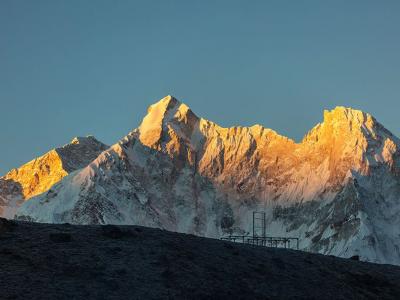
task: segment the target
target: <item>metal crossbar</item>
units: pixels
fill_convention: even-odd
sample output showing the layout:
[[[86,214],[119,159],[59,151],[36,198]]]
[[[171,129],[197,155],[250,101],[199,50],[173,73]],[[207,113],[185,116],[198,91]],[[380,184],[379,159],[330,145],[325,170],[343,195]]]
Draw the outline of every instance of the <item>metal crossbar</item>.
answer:
[[[274,237],[270,236],[260,237],[255,237],[243,235],[232,235],[224,237],[220,239],[232,242],[248,244],[256,246],[274,247],[279,248],[299,249],[299,239],[292,237]]]

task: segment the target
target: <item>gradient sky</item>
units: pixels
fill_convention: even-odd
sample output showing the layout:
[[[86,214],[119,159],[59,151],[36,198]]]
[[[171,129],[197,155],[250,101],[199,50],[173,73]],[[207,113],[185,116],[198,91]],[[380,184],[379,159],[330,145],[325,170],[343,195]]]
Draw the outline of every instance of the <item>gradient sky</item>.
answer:
[[[369,112],[395,134],[400,135],[400,1],[193,1],[97,1],[35,1],[1,0],[0,6],[0,174],[69,141],[75,136],[92,134],[104,142],[111,144],[139,125],[149,105],[168,94],[173,95],[190,106],[196,114],[224,126],[261,124],[297,140],[322,119],[322,110],[340,105],[349,106]]]

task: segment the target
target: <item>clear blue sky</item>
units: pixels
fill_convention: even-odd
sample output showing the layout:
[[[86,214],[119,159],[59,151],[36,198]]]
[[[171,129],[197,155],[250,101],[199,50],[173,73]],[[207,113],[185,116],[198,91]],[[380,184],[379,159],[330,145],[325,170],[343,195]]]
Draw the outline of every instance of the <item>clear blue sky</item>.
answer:
[[[92,134],[111,145],[140,123],[149,105],[168,94],[172,94],[189,105],[195,113],[225,126],[261,124],[298,140],[316,123],[322,120],[322,109],[342,105],[362,109],[375,115],[387,128],[400,136],[400,1],[231,1],[169,1],[93,1],[37,1],[1,0],[0,8],[0,174],[68,141],[74,136]]]

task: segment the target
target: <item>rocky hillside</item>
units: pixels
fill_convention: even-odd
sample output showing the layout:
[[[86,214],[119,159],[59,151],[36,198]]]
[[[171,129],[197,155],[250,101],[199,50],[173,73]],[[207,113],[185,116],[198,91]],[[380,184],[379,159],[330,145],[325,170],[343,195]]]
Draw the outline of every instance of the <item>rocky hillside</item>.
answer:
[[[86,166],[108,147],[91,136],[86,137],[76,137],[68,144],[62,147],[54,149],[43,155],[29,162],[18,168],[12,170],[4,176],[0,178],[0,216],[12,218],[17,208],[25,201],[48,190],[52,186],[70,173]]]
[[[140,126],[107,150],[103,152],[86,167],[57,183],[47,192],[26,202],[17,213],[18,219],[52,223],[97,224],[137,224],[210,237],[219,237],[224,234],[233,233],[243,234],[250,229],[252,210],[263,210],[267,211],[267,232],[271,235],[300,237],[300,249],[345,257],[359,255],[363,260],[400,264],[400,213],[399,140],[373,117],[361,111],[340,107],[324,112],[323,121],[317,125],[298,143],[262,126],[223,128],[212,122],[198,117],[184,104],[169,95],[150,107]]]
[[[400,267],[374,264],[298,251],[242,245],[156,229],[133,226],[85,226],[38,224],[0,220],[0,286],[2,299],[272,299],[397,299],[400,292]]]

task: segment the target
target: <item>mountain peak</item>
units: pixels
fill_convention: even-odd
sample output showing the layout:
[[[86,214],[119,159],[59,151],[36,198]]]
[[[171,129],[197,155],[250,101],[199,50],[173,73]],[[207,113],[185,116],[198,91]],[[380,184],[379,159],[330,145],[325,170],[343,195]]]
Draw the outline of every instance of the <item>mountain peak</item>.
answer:
[[[73,138],[71,142],[61,147],[56,148],[33,160],[19,167],[12,170],[0,178],[0,195],[8,202],[16,207],[20,204],[14,201],[16,200],[27,200],[46,191],[53,185],[72,172],[86,166],[102,152],[109,147],[102,143],[92,136]],[[6,192],[10,190],[13,191],[12,193]]]
[[[85,137],[83,137],[79,136],[75,137],[71,140],[70,144],[81,144],[89,142],[95,142],[99,143],[99,142],[93,135],[89,135]]]
[[[375,119],[371,115],[360,110],[354,109],[349,107],[337,106],[333,110],[329,111],[330,110],[324,110],[324,123],[347,123],[345,124],[351,123],[359,125],[365,124],[371,126],[375,123]]]
[[[148,110],[148,114],[149,114],[154,110],[165,111],[170,109],[180,103],[176,98],[170,95],[168,95],[161,99],[157,102],[149,106]]]
[[[182,103],[172,96],[168,95],[149,107],[147,114],[139,127],[140,141],[145,145],[151,147],[158,143],[161,138],[163,130],[172,126],[180,126],[192,128],[194,124],[198,119],[186,104]],[[187,131],[186,129],[181,127],[179,131]]]
[[[346,136],[354,138],[364,137],[365,138],[376,138],[379,130],[383,128],[376,120],[373,116],[368,113],[356,109],[339,106],[334,109],[330,111],[324,111],[324,118],[323,127],[325,127],[327,133],[339,136],[345,138]]]
[[[359,110],[348,107],[338,106],[331,110],[324,110],[323,122],[318,124],[306,134],[306,136],[302,139],[309,142],[324,141],[330,145],[332,142],[332,138],[337,138],[345,142],[353,143],[354,139],[358,140],[361,138],[376,138],[378,128],[384,128],[376,120],[374,117],[367,113]]]

